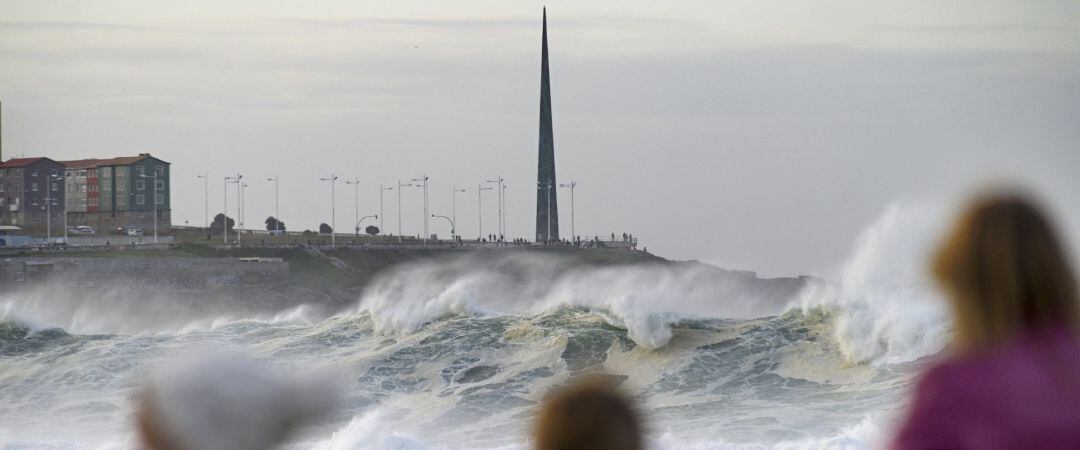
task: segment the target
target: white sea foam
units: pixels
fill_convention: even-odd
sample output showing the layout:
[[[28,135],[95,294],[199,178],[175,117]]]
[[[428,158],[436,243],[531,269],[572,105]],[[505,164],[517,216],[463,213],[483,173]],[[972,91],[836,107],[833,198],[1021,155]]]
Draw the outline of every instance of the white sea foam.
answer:
[[[859,237],[850,258],[843,267],[840,282],[834,285],[811,285],[802,293],[801,306],[806,313],[813,308],[825,307],[834,310],[834,335],[844,355],[853,363],[871,362],[876,364],[908,362],[941,351],[950,330],[944,303],[928,278],[926,269],[930,253],[942,229],[943,209],[941,205],[924,203],[898,203],[889,207],[883,215]]]
[[[386,334],[406,334],[414,332],[425,324],[448,316],[467,315],[537,315],[565,308],[585,308],[600,314],[614,325],[627,329],[631,339],[645,348],[662,348],[672,337],[671,326],[689,318],[723,318],[742,319],[776,314],[788,306],[784,302],[763,298],[744,286],[746,275],[718,276],[718,269],[702,265],[645,265],[576,269],[564,273],[554,270],[567,261],[556,257],[513,253],[496,257],[478,265],[475,259],[464,258],[456,262],[430,261],[407,264],[376,280],[361,298],[358,311],[370,313],[378,332]]]

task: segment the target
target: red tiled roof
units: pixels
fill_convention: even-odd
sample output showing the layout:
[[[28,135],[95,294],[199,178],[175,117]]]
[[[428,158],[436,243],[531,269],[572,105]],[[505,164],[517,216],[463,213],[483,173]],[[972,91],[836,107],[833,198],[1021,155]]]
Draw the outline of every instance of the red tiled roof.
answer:
[[[0,168],[10,168],[23,167],[35,163],[39,161],[48,158],[42,157],[34,157],[30,158],[19,158],[11,159],[7,161],[0,164]]]
[[[108,160],[98,159],[82,159],[84,160],[57,161],[68,169],[86,169],[98,167],[103,162]]]
[[[135,156],[120,157],[104,159],[88,159],[64,161],[57,162],[62,165],[67,169],[85,169],[104,166],[124,166],[136,163],[148,158],[155,158],[148,153]],[[0,164],[0,168],[8,168],[23,167],[37,162],[43,159],[50,159],[45,157],[36,157],[34,158],[18,158],[9,160]]]

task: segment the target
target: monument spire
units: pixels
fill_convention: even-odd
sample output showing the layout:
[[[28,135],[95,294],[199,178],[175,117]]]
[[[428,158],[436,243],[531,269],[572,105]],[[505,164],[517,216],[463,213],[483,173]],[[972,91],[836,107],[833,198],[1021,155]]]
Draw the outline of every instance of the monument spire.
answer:
[[[546,14],[546,6],[543,11],[540,108],[538,166],[537,189],[536,242],[545,242],[559,240],[557,197],[557,183],[555,169],[551,102],[549,72]]]

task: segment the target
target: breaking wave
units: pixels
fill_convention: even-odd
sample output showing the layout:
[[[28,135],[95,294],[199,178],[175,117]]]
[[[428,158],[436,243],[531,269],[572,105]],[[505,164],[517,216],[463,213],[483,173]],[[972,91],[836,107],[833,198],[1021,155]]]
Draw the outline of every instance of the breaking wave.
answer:
[[[943,349],[950,331],[944,302],[928,278],[927,269],[930,252],[941,229],[944,209],[941,205],[917,203],[900,203],[890,206],[882,216],[859,237],[851,256],[841,271],[841,279],[838,283],[807,286],[801,297],[800,306],[804,311],[815,308],[827,308],[835,313],[833,335],[844,355],[853,363],[893,364],[908,362],[937,353]]]
[[[875,446],[890,427],[893,413],[918,366],[907,363],[939,351],[949,332],[943,309],[921,271],[937,217],[933,209],[898,204],[861,236],[837,283],[807,278],[759,279],[753,273],[730,271],[692,262],[600,267],[542,253],[478,253],[460,258],[409,262],[374,278],[357,300],[337,308],[325,300],[283,302],[279,297],[302,291],[243,293],[243,301],[171,292],[134,300],[124,286],[73,291],[53,288],[0,299],[0,448],[123,448],[130,442],[130,395],[150,369],[187,349],[209,346],[239,349],[282,367],[338,371],[349,380],[340,414],[293,442],[293,448],[342,449],[526,449],[531,415],[548,390],[584,372],[602,370],[616,377],[649,417],[649,441],[654,449],[863,448]]]

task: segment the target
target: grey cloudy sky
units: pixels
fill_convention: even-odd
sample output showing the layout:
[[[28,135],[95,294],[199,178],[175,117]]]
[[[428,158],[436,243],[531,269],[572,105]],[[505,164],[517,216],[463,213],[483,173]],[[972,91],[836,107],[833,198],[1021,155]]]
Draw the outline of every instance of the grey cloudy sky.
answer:
[[[1044,193],[1070,230],[1080,231],[1080,121],[1080,3],[1069,1],[1017,2],[703,1],[624,1],[548,1],[557,170],[562,181],[577,180],[577,234],[634,233],[651,251],[673,258],[706,260],[772,275],[809,273],[831,276],[861,230],[896,199],[954,196],[990,178],[1020,180]],[[476,234],[476,182],[501,175],[508,180],[509,234],[531,237],[535,194],[541,3],[526,1],[263,2],[25,1],[0,0],[0,98],[3,102],[5,158],[21,154],[70,159],[150,152],[173,163],[174,223],[203,222],[203,184],[195,175],[209,173],[211,214],[222,206],[222,176],[240,171],[249,179],[247,225],[254,225],[273,212],[273,187],[262,179],[280,175],[282,217],[291,229],[312,228],[329,219],[329,188],[319,176],[360,177],[360,215],[378,212],[378,187],[428,174],[432,213],[449,214],[451,184],[470,189],[458,197],[459,231],[467,237]],[[405,234],[421,231],[421,193],[404,192]],[[338,229],[352,228],[353,187],[338,184]],[[486,192],[484,231],[496,229],[495,197]],[[386,195],[386,229],[396,232],[396,194]],[[569,233],[569,194],[561,191],[563,231]],[[447,235],[445,223],[432,222],[432,231]]]

